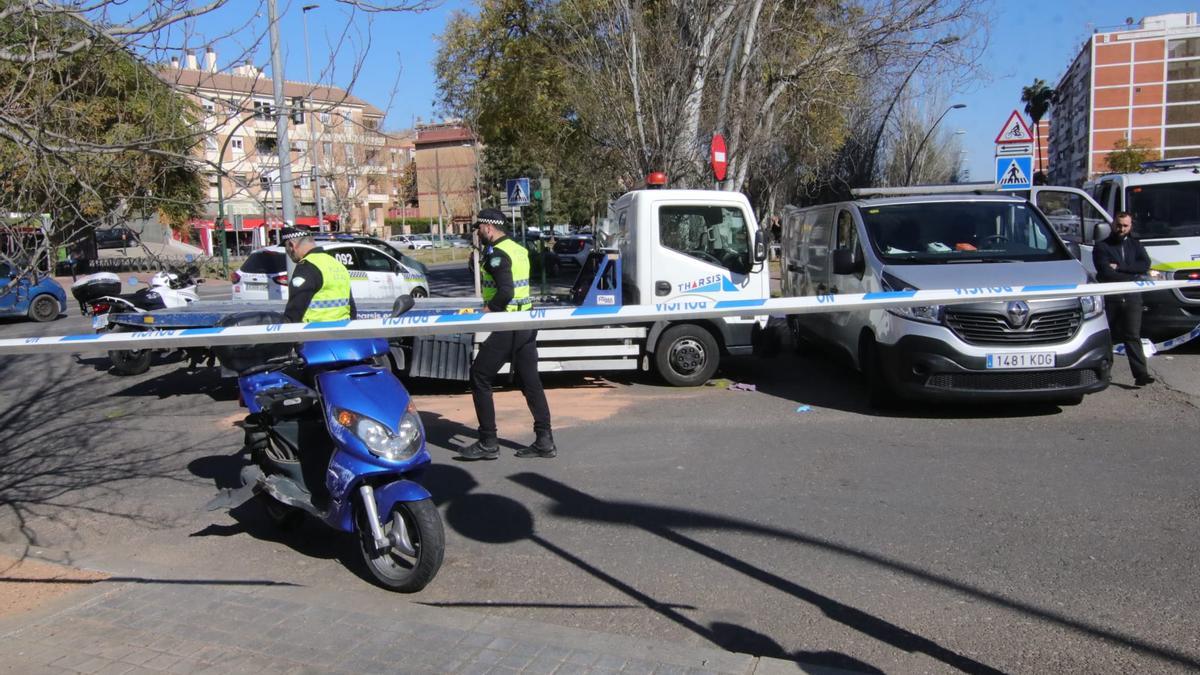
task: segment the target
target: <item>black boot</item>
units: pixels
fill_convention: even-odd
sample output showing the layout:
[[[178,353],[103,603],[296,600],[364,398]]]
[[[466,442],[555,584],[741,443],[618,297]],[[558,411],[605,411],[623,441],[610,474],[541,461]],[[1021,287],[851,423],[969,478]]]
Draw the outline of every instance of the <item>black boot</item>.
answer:
[[[489,460],[494,460],[498,459],[499,451],[498,443],[493,439],[490,444],[481,439],[469,446],[464,447],[460,449],[457,459],[464,461]]]
[[[551,431],[537,431],[535,441],[529,446],[516,451],[515,456],[519,458],[552,458],[556,456],[557,452]]]

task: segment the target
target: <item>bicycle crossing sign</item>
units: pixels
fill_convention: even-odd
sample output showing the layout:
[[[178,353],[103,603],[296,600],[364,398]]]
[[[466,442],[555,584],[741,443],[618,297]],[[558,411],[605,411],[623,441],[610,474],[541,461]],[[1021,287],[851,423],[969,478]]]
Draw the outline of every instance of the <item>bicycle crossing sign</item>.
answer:
[[[1013,110],[995,140],[996,145],[1009,144],[1024,143],[1033,143],[1035,139],[1030,128],[1026,123],[1023,117],[1017,110]]]
[[[1033,157],[1029,155],[1021,156],[1004,156],[996,158],[996,167],[995,182],[999,190],[1026,190],[1032,188],[1033,162]]]
[[[523,206],[529,204],[530,200],[530,187],[528,178],[517,178],[506,180],[506,189],[507,201],[509,206]]]

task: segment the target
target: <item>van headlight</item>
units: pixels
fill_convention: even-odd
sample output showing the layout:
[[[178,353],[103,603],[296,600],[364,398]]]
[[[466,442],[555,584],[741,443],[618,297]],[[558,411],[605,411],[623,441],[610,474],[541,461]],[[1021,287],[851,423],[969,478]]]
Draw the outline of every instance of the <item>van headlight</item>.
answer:
[[[1089,319],[1104,313],[1104,303],[1103,296],[1081,296],[1080,299],[1083,316],[1084,319]]]
[[[423,429],[414,404],[410,401],[409,405],[399,424],[398,432],[394,433],[387,427],[374,419],[343,409],[334,410],[334,420],[362,441],[367,448],[373,455],[393,461],[399,461],[412,457],[420,447],[423,434]]]
[[[899,308],[889,308],[887,311],[897,316],[908,319],[925,323],[938,324],[942,323],[944,305],[928,305],[926,306],[919,306]]]

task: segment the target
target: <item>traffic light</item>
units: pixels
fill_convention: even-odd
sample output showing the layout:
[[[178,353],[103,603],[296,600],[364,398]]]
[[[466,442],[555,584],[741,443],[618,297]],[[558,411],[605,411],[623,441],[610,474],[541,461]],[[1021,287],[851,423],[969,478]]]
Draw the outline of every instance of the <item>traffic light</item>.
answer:
[[[541,203],[541,207],[546,211],[551,210],[551,183],[550,179],[544,177],[534,181],[535,185],[532,190],[532,199]]]
[[[300,125],[304,124],[304,114],[303,107],[304,99],[301,97],[293,97],[291,103],[292,103],[291,120],[294,124]]]

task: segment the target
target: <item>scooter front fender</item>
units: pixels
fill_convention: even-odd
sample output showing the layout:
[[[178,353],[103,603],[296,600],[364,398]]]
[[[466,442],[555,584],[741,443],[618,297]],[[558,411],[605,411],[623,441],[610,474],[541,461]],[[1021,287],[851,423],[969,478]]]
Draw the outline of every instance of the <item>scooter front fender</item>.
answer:
[[[374,500],[376,504],[376,509],[382,518],[386,518],[398,503],[419,501],[431,498],[431,494],[421,485],[413,481],[405,479],[401,479],[378,487],[374,489]],[[348,496],[337,505],[328,521],[338,529],[348,532],[355,531],[353,498]]]

